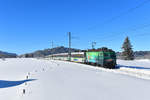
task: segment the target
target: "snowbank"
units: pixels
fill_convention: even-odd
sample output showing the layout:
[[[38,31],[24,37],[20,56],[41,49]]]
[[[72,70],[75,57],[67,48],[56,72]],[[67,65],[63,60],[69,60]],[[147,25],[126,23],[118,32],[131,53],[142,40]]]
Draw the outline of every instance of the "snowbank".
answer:
[[[3,100],[149,100],[150,81],[137,78],[122,74],[123,73],[117,73],[120,69],[115,70],[111,70],[107,69],[94,67],[92,66],[74,63],[69,62],[57,61],[30,59],[6,59],[6,61],[0,61],[0,77],[2,80],[6,80],[17,81],[26,79],[27,74],[29,77],[29,79],[37,79],[37,80],[26,83],[27,84],[24,83],[15,87],[3,88],[0,89],[0,98]],[[126,63],[120,60],[119,65],[124,64]],[[129,66],[133,62],[126,62]],[[23,94],[23,93],[23,89],[25,89],[27,93]]]

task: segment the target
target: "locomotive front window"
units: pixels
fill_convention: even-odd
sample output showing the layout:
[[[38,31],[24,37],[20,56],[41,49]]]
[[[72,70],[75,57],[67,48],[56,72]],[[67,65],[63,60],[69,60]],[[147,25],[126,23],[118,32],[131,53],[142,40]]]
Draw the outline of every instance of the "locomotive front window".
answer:
[[[107,57],[110,55],[106,53],[105,54],[104,52],[104,56]]]
[[[115,58],[117,57],[113,54],[111,54],[111,58]]]

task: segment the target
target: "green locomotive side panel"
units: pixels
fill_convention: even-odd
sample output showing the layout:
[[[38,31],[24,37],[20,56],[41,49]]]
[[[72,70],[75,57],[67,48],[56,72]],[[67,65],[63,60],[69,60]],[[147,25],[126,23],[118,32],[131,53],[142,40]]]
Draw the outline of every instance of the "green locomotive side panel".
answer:
[[[103,52],[86,52],[86,61],[88,62],[95,63],[99,63],[100,58],[102,61],[103,57],[104,59]]]

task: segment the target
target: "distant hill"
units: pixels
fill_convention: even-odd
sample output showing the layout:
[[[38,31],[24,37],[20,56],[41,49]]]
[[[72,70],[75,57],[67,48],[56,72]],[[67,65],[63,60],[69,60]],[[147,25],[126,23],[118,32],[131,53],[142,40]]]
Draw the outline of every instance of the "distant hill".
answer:
[[[69,48],[61,46],[59,47],[58,47],[50,49],[38,50],[32,53],[30,53],[24,54],[19,56],[22,57],[28,57],[26,58],[31,57],[42,57],[53,54],[63,53],[67,53],[69,50]],[[76,49],[72,48],[71,51],[74,52],[80,51],[80,49]]]
[[[51,49],[38,50],[34,52],[30,53],[25,53],[27,54],[20,55],[20,57],[28,57],[26,58],[31,57],[44,57],[48,55],[62,53],[67,53],[69,50],[69,48],[61,46],[60,47],[56,47]],[[150,51],[136,51],[134,52],[135,58],[136,59],[150,59]],[[71,51],[73,52],[77,52],[82,50],[78,49],[72,48]],[[121,59],[121,53],[119,52],[117,52],[117,58],[120,59]]]
[[[135,51],[134,53],[135,59],[150,59],[150,51]],[[121,53],[119,52],[117,52],[117,58],[120,59],[121,59]]]
[[[17,54],[13,53],[11,53],[0,51],[0,58],[16,58],[17,56]]]
[[[134,55],[136,59],[150,59],[150,51],[138,51],[134,52]]]

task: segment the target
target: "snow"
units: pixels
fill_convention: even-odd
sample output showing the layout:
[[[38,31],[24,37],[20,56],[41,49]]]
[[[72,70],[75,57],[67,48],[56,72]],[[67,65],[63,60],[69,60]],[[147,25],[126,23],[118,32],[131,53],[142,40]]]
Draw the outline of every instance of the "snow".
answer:
[[[130,66],[140,68],[142,69],[143,66],[143,70],[145,68],[146,70],[146,68],[150,69],[150,60],[148,59],[142,59],[140,60],[129,61],[119,60],[118,59],[117,64],[128,66]]]
[[[150,71],[150,60],[143,60],[127,61],[119,60],[117,61],[119,69],[107,69],[95,67],[89,65],[85,65],[76,63],[62,61],[58,61],[38,59],[32,59],[18,58],[16,59],[7,59],[4,61],[0,60],[0,78],[2,81],[10,81],[10,82],[26,80],[27,76],[31,79],[35,79],[37,80],[26,82],[21,84],[8,87],[0,88],[0,98],[3,100],[149,100],[150,96],[149,97],[150,83],[149,77]],[[27,93],[23,94],[23,89],[25,89]],[[1,80],[0,83],[1,86]]]
[[[146,79],[150,80],[150,60],[146,59],[142,59],[144,60],[138,60],[130,61],[118,60],[117,63],[119,67],[119,69],[117,71],[123,74],[123,73],[128,75],[133,76],[144,79]]]

